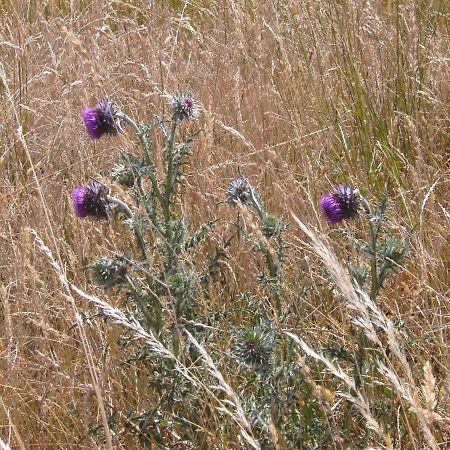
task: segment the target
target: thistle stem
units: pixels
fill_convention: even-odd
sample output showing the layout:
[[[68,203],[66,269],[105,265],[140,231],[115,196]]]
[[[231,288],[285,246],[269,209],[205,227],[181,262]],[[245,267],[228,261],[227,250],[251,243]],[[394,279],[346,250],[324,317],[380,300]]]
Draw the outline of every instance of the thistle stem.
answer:
[[[142,149],[147,160],[147,164],[152,164],[153,166],[152,156],[149,152],[146,142],[145,142],[143,129],[132,119],[127,115],[121,112],[117,114],[118,118],[128,124],[135,132],[139,140]],[[150,173],[149,177],[151,181],[153,190],[160,201],[163,201],[163,197],[160,189],[155,175]]]
[[[250,193],[251,201],[257,212],[261,220],[264,221],[265,217],[265,214],[261,204],[256,195],[252,185],[246,180],[246,178],[241,175],[248,187]]]
[[[153,319],[147,306],[143,301],[141,295],[141,294],[138,290],[133,281],[129,276],[126,276],[126,279],[132,289],[136,294],[135,299],[139,306],[146,320],[148,325],[151,326],[153,323]]]
[[[174,171],[174,156],[173,152],[176,129],[178,124],[178,120],[174,118],[172,124],[171,132],[168,139],[167,146],[167,152],[168,166],[166,186],[165,196],[166,202],[169,207],[171,198],[173,191],[174,178],[175,179],[173,171]]]
[[[373,213],[369,203],[365,198],[360,195],[359,199],[369,218],[370,241],[369,241],[371,260],[371,292],[370,297],[372,301],[375,301],[377,295],[379,290],[378,270],[377,263],[377,240],[379,227],[376,226],[370,218],[373,217]]]
[[[141,130],[139,126],[127,115],[123,113],[119,112],[121,113],[117,113],[117,118],[128,124],[134,130],[138,136],[138,138],[141,134]]]
[[[121,209],[127,216],[129,218],[133,217],[133,214],[131,210],[126,203],[125,203],[121,200],[115,197],[109,196],[107,196],[107,201],[110,203],[115,205]]]
[[[170,223],[171,217],[171,213],[170,209],[171,203],[171,199],[173,192],[174,181],[176,177],[174,173],[174,145],[175,135],[178,123],[178,121],[174,116],[172,123],[171,131],[167,141],[166,151],[167,165],[166,183],[162,206],[164,214],[165,226],[165,236],[167,245],[168,259],[168,264],[171,268],[175,257],[175,253],[172,246],[172,231]]]
[[[127,216],[129,218],[133,218],[134,214],[133,213],[126,203],[119,199],[111,196],[107,196],[107,199],[110,204],[113,204],[120,208]],[[137,242],[140,249],[143,257],[145,261],[149,260],[147,255],[146,244],[141,230],[133,227]]]
[[[372,278],[371,289],[371,293],[370,297],[372,301],[375,301],[379,288],[378,272],[377,263],[377,258],[376,241],[377,239],[374,226],[371,222],[370,227],[371,251],[372,255],[371,260],[371,274]]]
[[[373,211],[368,201],[364,197],[359,194],[359,200],[365,211],[369,219],[369,229],[370,235],[369,244],[371,268],[371,287],[370,300],[375,301],[379,289],[379,285],[377,261],[377,240],[379,228],[377,228],[372,220],[373,216]],[[364,372],[363,368],[365,363],[368,363],[368,356],[367,347],[369,343],[368,339],[364,332],[361,332],[359,336],[358,345],[359,349],[356,358],[356,380],[357,386],[362,388],[364,390],[363,378]]]

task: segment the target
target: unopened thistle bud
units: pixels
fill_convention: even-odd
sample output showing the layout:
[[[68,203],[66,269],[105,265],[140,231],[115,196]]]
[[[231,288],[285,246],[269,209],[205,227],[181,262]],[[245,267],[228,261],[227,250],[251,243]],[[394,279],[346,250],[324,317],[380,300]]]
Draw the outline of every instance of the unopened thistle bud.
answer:
[[[241,202],[242,204],[246,204],[250,200],[251,196],[250,188],[249,184],[245,179],[241,177],[237,177],[230,183],[227,192],[227,202],[232,203]]]
[[[123,131],[118,114],[120,111],[118,105],[111,101],[102,101],[94,108],[87,108],[81,113],[86,126],[87,131],[91,138],[96,139],[100,139],[105,134],[109,134],[113,135]]]
[[[329,194],[323,197],[322,197],[320,205],[328,223],[335,224],[347,219],[353,218],[358,216],[358,194],[353,188],[343,184],[341,184],[334,187],[333,191]]]
[[[246,366],[256,366],[260,367],[269,365],[271,356],[274,348],[276,337],[272,329],[265,329],[263,326],[259,325],[253,328],[241,330],[237,332],[236,337],[234,354],[239,363]]]
[[[180,121],[184,119],[191,120],[195,120],[200,116],[201,108],[198,102],[191,94],[183,92],[179,92],[174,94],[170,99],[170,105],[174,119]]]

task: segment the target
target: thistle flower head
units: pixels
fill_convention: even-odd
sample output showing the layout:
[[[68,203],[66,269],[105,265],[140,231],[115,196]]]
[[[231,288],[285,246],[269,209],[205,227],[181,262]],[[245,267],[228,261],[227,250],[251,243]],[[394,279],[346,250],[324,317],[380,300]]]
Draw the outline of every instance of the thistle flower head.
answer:
[[[273,329],[258,325],[252,328],[240,330],[236,333],[234,354],[239,363],[245,366],[254,367],[267,368],[270,362],[270,358],[272,354],[276,340],[276,336]]]
[[[249,201],[251,197],[250,186],[246,179],[240,176],[236,177],[229,185],[227,191],[227,203],[234,203],[239,201],[243,204],[245,204]]]
[[[81,113],[86,126],[87,131],[91,138],[96,139],[100,139],[105,134],[110,134],[114,135],[123,131],[118,115],[120,111],[118,105],[112,101],[102,101],[93,108],[87,108]]]
[[[78,187],[73,189],[72,194],[72,198],[75,215],[81,218],[88,216],[93,216],[99,218],[107,218],[108,194],[109,190],[106,186],[96,181],[91,181],[87,187]]]
[[[201,110],[200,104],[198,102],[190,93],[180,92],[176,93],[170,97],[170,106],[175,120],[181,121],[184,119],[191,120],[195,120],[199,117]]]
[[[335,224],[347,219],[353,218],[358,215],[358,194],[353,188],[343,184],[335,186],[332,192],[326,196],[322,197],[320,205],[328,223]]]

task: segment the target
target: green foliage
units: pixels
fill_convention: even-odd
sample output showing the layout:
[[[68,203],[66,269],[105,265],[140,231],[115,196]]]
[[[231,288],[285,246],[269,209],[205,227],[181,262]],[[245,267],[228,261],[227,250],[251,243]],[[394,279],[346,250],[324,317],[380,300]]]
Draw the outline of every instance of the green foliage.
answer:
[[[383,242],[379,244],[378,259],[378,279],[381,287],[385,281],[393,272],[396,269],[404,264],[404,260],[408,253],[410,248],[408,239],[400,239],[389,234],[384,237]]]
[[[102,287],[106,290],[125,284],[128,271],[128,264],[125,257],[118,257],[113,260],[110,260],[104,257],[101,257],[95,262],[87,266],[87,269],[90,269],[94,283],[95,283]]]

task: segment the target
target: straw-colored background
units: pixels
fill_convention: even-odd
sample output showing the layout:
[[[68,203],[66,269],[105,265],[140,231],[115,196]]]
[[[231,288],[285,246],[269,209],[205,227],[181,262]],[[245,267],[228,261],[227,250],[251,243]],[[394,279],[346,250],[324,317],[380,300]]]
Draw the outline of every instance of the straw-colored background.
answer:
[[[85,184],[91,175],[107,181],[106,172],[118,158],[119,148],[136,149],[131,133],[94,142],[86,135],[80,112],[106,96],[113,97],[130,116],[146,122],[167,108],[167,94],[188,89],[203,105],[202,117],[192,128],[204,128],[196,142],[185,180],[183,211],[191,227],[218,217],[219,223],[200,253],[207,256],[231,233],[237,210],[222,204],[228,184],[240,168],[263,196],[268,210],[290,222],[286,274],[291,293],[315,284],[326,284],[322,267],[297,241],[304,237],[291,219],[290,210],[325,234],[331,231],[318,210],[319,198],[337,181],[358,186],[371,201],[379,198],[386,181],[390,190],[389,228],[400,236],[412,230],[412,253],[405,270],[396,273],[382,292],[379,301],[386,315],[405,324],[411,366],[420,383],[423,364],[429,360],[438,384],[436,391],[442,411],[450,406],[445,382],[448,372],[450,192],[449,173],[449,13],[447,1],[264,1],[245,0],[175,2],[126,1],[4,1],[0,1],[0,301],[0,436],[14,448],[94,448],[102,443],[88,432],[89,424],[102,424],[90,371],[95,371],[106,411],[114,410],[123,422],[128,407],[141,410],[152,406],[144,385],[136,381],[135,369],[126,364],[116,342],[121,330],[94,318],[84,321],[85,342],[77,331],[74,308],[62,294],[58,278],[26,229],[33,228],[60,259],[69,278],[88,292],[104,295],[90,284],[82,267],[99,256],[110,256],[131,245],[123,240],[124,228],[118,224],[75,219],[69,197],[73,187]],[[292,310],[291,324],[315,345],[355,345],[349,318],[329,287],[315,289]],[[260,293],[255,277],[263,266],[261,258],[243,240],[229,249],[226,287],[219,284],[204,311],[221,311],[235,325],[245,324],[238,292]],[[344,262],[360,257],[345,240],[332,232],[332,245]],[[119,428],[114,442],[117,448],[139,448],[138,440]],[[425,448],[418,425],[414,426],[403,448]],[[76,298],[76,312],[88,319],[97,310]],[[361,237],[368,233],[363,221],[344,225]],[[112,185],[113,193],[127,201],[127,193]],[[445,434],[437,427],[436,440],[444,439]],[[355,434],[364,423],[353,423]],[[92,360],[87,359],[86,346],[90,348]]]

